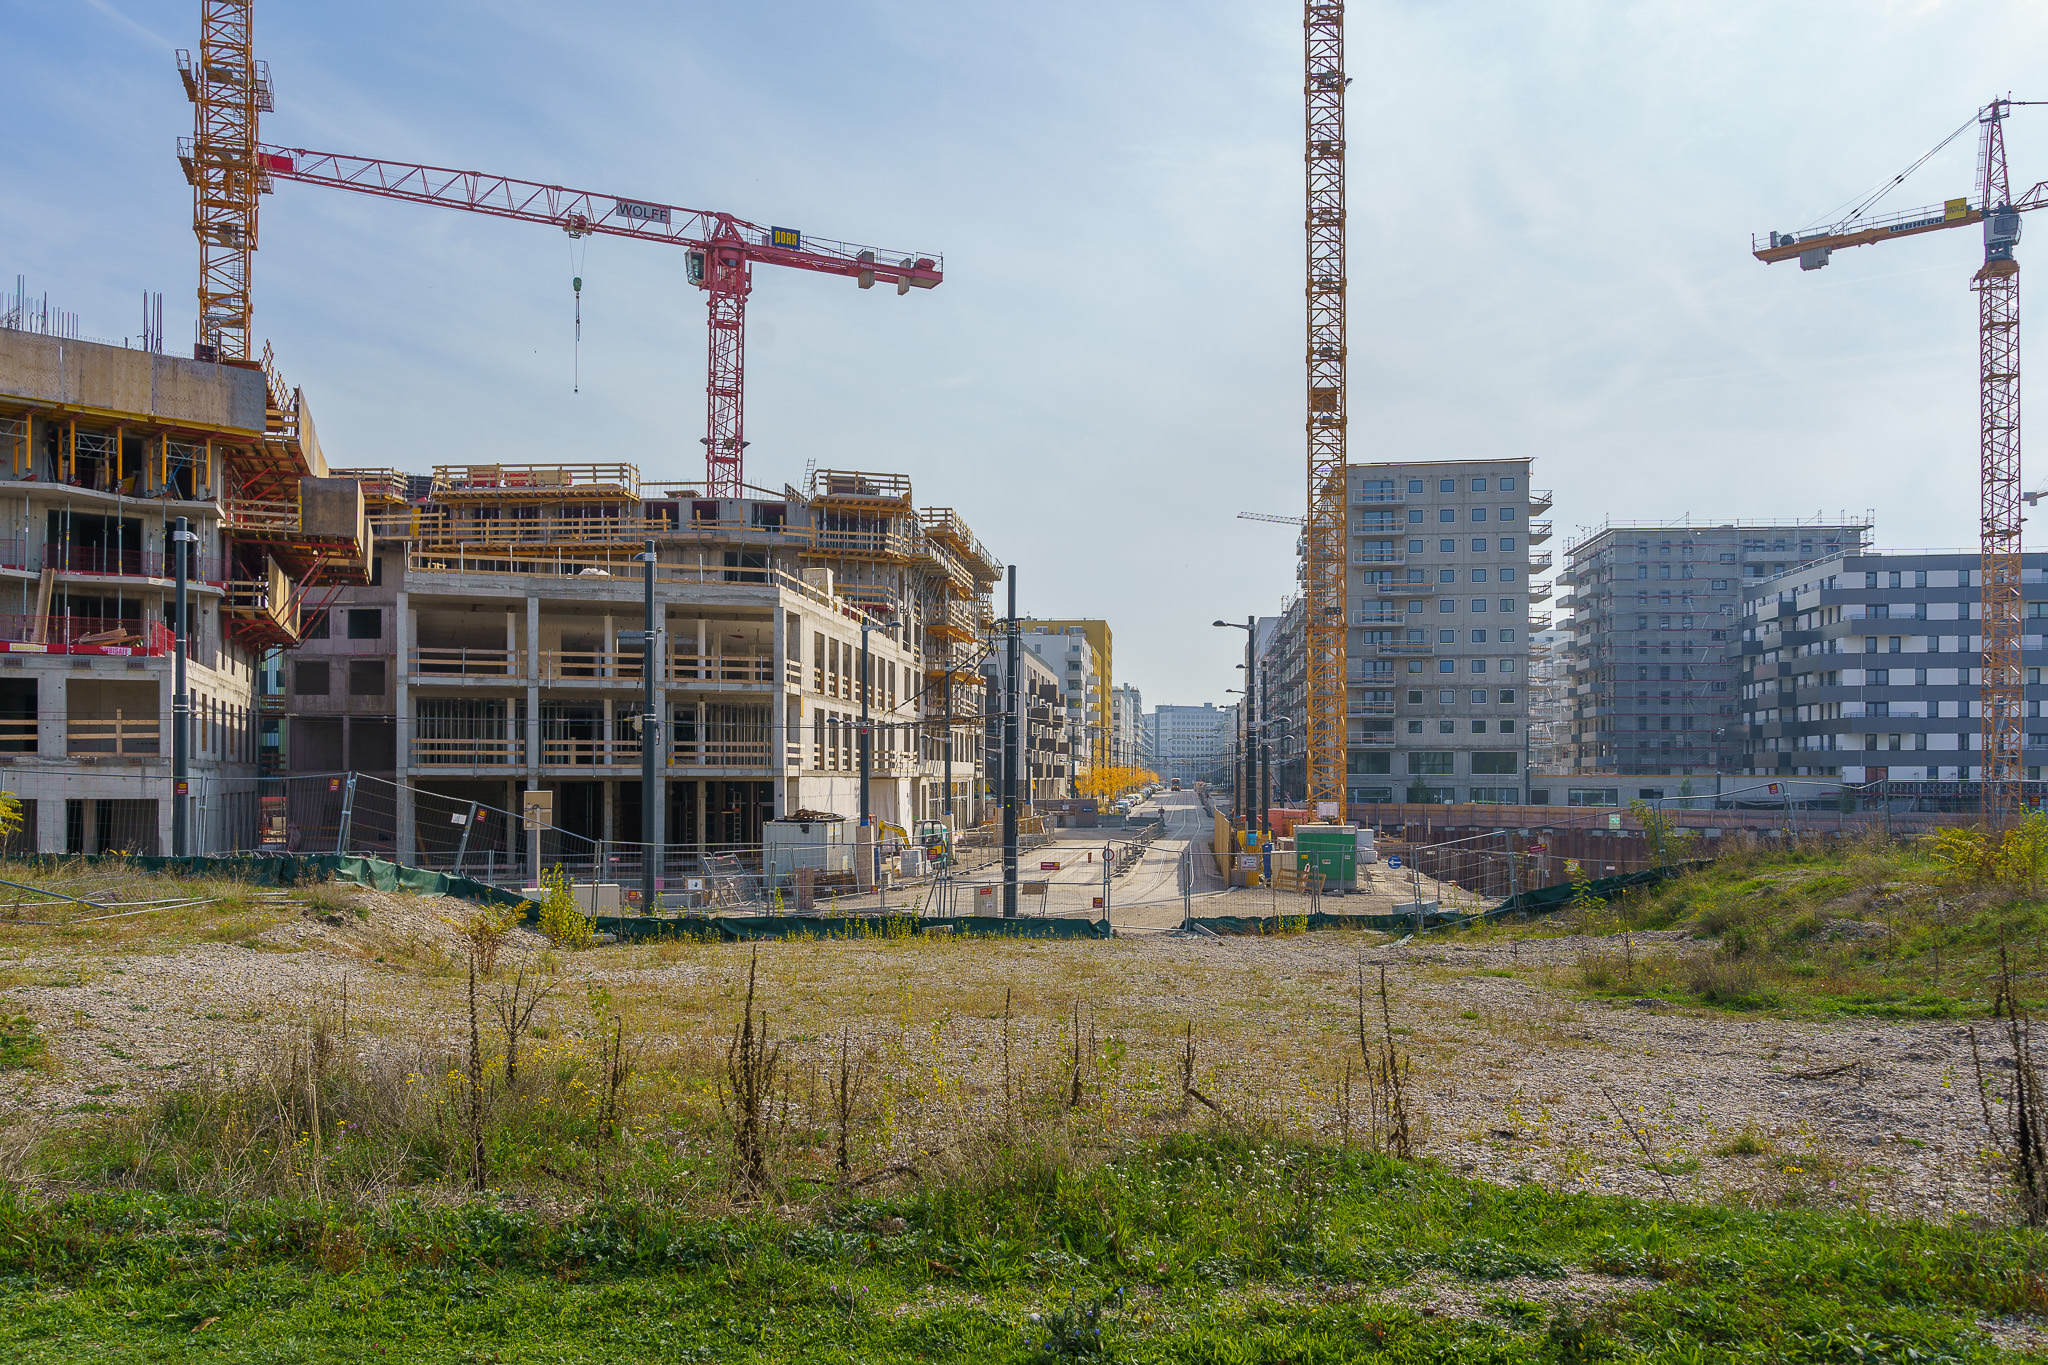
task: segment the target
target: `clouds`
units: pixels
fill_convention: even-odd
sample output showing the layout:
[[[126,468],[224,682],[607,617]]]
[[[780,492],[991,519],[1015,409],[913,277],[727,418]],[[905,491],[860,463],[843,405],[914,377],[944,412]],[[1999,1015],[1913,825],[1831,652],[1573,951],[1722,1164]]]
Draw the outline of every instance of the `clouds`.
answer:
[[[1292,586],[1293,536],[1235,511],[1297,511],[1302,498],[1299,6],[1214,3],[964,6],[914,0],[769,6],[361,0],[347,7],[261,6],[256,31],[279,93],[265,136],[277,142],[463,166],[720,209],[836,237],[945,252],[948,283],[909,299],[780,270],[760,272],[749,319],[749,478],[774,487],[816,462],[909,471],[923,500],[956,506],[998,555],[1018,561],[1026,610],[1111,619],[1119,673],[1155,703],[1212,700],[1231,682],[1232,646],[1207,621],[1272,610]],[[1958,232],[1839,255],[1825,273],[1763,268],[1746,253],[1750,232],[1793,225],[1894,173],[1995,92],[2029,95],[2048,20],[2027,4],[1711,3],[1354,3],[1349,38],[1353,459],[1533,454],[1562,529],[1612,516],[1772,516],[1875,507],[1885,542],[1967,544],[1974,522],[1974,236]],[[313,396],[338,461],[418,467],[479,458],[633,460],[658,479],[701,468],[703,317],[676,251],[592,241],[585,259],[583,393],[570,394],[570,245],[538,228],[286,185],[264,202],[256,326]],[[9,22],[15,52],[0,108],[21,139],[0,216],[12,261],[102,337],[131,330],[138,290],[164,289],[175,341],[193,308],[189,194],[169,153],[190,120],[167,49],[197,43],[192,0],[29,0]],[[1904,192],[1913,204],[1969,189],[1974,145],[1966,135]],[[2022,110],[2010,134],[2016,177],[2048,175],[2048,118]]]

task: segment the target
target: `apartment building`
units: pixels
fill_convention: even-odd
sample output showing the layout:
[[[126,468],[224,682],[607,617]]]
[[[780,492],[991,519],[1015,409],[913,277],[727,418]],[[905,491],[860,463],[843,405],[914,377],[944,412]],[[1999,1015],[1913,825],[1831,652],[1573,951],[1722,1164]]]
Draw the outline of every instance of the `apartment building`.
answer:
[[[1162,705],[1147,715],[1156,770],[1165,779],[1177,779],[1189,784],[1198,781],[1229,783],[1234,739],[1237,733],[1238,707],[1205,703],[1200,706]]]
[[[1566,633],[1554,627],[1532,635],[1528,679],[1530,706],[1527,724],[1529,732],[1529,769],[1532,776],[1563,775],[1571,770],[1569,741],[1571,709],[1565,658]]]
[[[340,583],[364,581],[369,539],[358,486],[330,476],[304,397],[266,364],[203,362],[8,326],[0,328],[0,686],[0,782],[26,804],[28,821],[14,847],[52,853],[172,851],[174,546],[169,537],[179,518],[187,524],[189,737],[188,848],[197,854],[255,846],[259,820],[260,670],[266,654],[298,643],[311,602]]]
[[[637,842],[641,828],[642,649],[643,545],[653,543],[666,841],[675,848],[755,845],[767,820],[802,809],[852,815],[861,807],[859,741],[864,694],[871,737],[869,809],[888,822],[980,819],[984,681],[975,663],[1000,567],[951,508],[915,508],[909,479],[895,474],[821,470],[781,495],[712,500],[681,484],[647,483],[631,464],[450,464],[424,477],[374,470],[351,471],[370,492],[381,544],[373,581],[344,592],[286,668],[281,724],[288,773],[390,762],[401,806],[387,834],[402,861],[421,857],[410,807],[418,794],[518,811],[523,789],[554,792],[554,826],[581,842]]]
[[[1573,771],[1622,774],[1708,774],[1735,770],[1743,750],[1737,702],[1737,624],[1747,590],[1790,569],[1860,550],[1872,532],[1869,518],[1809,522],[1737,521],[1714,524],[1607,524],[1588,533],[1567,548],[1561,605],[1571,610],[1565,665],[1571,704],[1569,748]]]
[[[1113,763],[1113,686],[1112,633],[1106,621],[1098,619],[1049,620],[1026,617],[1021,626],[1023,646],[1047,662],[1061,678],[1068,718],[1084,739],[1079,764],[1080,768]]]
[[[1298,593],[1285,600],[1279,617],[1260,619],[1258,693],[1264,731],[1271,746],[1272,788],[1276,804],[1295,804],[1306,798],[1306,767],[1304,721],[1307,703],[1305,609],[1303,598]],[[1267,621],[1274,622],[1270,632],[1263,629]]]
[[[1550,568],[1550,521],[1533,519],[1551,507],[1551,494],[1530,489],[1531,459],[1501,459],[1357,464],[1349,468],[1350,625],[1347,647],[1347,797],[1349,802],[1514,802],[1524,790],[1529,631],[1548,627],[1548,615],[1537,610],[1551,592],[1537,577]]]
[[[1072,797],[1079,740],[1068,718],[1060,675],[1035,653],[1019,649],[1019,691],[1015,699],[1021,724],[1018,739],[1022,778],[1020,792],[1028,803]],[[1009,695],[1006,683],[1006,650],[997,647],[982,664],[990,698],[985,735],[988,802],[1000,804],[1006,759],[1003,751],[1004,713]]]
[[[1138,688],[1127,684],[1116,686],[1112,692],[1112,763],[1120,767],[1150,767],[1150,756],[1146,736],[1142,695]]]
[[[1830,557],[1751,585],[1742,611],[1738,695],[1744,743],[1742,774],[1755,777],[1814,776],[1854,783],[1877,781],[1975,781],[1981,779],[1980,563],[1978,553],[1867,550]],[[2037,781],[2048,762],[2048,729],[2034,691],[2048,662],[2048,553],[2023,556],[2023,661],[2029,692],[2023,753],[2024,777]]]

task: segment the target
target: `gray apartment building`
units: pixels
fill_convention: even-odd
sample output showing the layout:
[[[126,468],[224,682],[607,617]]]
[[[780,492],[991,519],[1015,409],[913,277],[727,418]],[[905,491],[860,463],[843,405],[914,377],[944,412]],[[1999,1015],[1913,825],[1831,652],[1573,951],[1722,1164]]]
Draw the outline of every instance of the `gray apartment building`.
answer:
[[[1191,783],[1198,780],[1228,783],[1231,769],[1233,740],[1237,733],[1239,707],[1233,705],[1220,707],[1207,703],[1199,706],[1163,705],[1146,715],[1156,770],[1161,777]]]
[[[1305,601],[1299,594],[1287,598],[1278,617],[1261,618],[1258,644],[1258,702],[1263,732],[1271,746],[1272,792],[1276,804],[1293,805],[1305,800],[1306,782],[1305,735],[1306,688]]]
[[[1850,784],[1877,781],[1973,781],[1981,779],[1979,556],[1974,552],[1860,551],[1835,556],[1757,583],[1746,596],[1741,622],[1739,694],[1747,776],[1827,776]],[[2037,687],[2048,664],[2041,623],[2048,618],[2048,554],[2030,553],[2023,557],[2023,661],[2027,686],[2024,777],[2037,781],[2048,758],[2048,723],[2041,719]]]
[[[1737,702],[1738,621],[1748,589],[1791,569],[1861,550],[1871,531],[1869,518],[1807,523],[1758,521],[1711,524],[1607,524],[1567,546],[1560,604],[1572,613],[1564,667],[1571,708],[1568,744],[1572,772],[1631,775],[1733,773],[1741,764],[1745,742]]]
[[[1518,802],[1524,795],[1528,659],[1532,611],[1549,599],[1550,587],[1535,578],[1550,567],[1550,522],[1531,519],[1551,507],[1551,494],[1531,490],[1529,458],[1355,464],[1349,468],[1350,628],[1347,649],[1347,798],[1349,802]]]

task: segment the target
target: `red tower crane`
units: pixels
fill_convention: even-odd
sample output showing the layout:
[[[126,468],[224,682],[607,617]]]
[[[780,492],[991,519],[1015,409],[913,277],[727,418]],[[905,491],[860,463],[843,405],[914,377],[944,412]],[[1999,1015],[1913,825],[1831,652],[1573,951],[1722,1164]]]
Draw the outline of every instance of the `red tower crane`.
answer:
[[[2048,205],[2048,181],[2013,196],[2007,168],[2003,122],[2020,102],[1996,98],[1942,142],[1859,204],[1843,220],[1795,232],[1775,232],[1752,240],[1753,255],[1767,264],[1797,259],[1803,271],[1825,267],[1833,251],[1978,223],[1984,224],[1984,261],[1970,283],[1980,299],[1980,464],[1981,808],[1986,827],[1995,828],[2013,817],[2021,806],[2023,674],[2021,664],[2021,473],[2017,246],[2021,233],[2020,213]],[[1939,206],[1876,217],[1868,215],[1876,201],[1973,124],[1980,127],[1977,202],[1955,197]]]
[[[744,455],[744,328],[754,264],[783,266],[855,279],[862,289],[893,283],[899,295],[943,282],[943,260],[936,254],[885,250],[810,236],[790,228],[764,227],[728,214],[459,170],[305,150],[259,146],[257,161],[268,177],[551,225],[575,237],[602,233],[687,247],[689,281],[706,292],[708,311],[706,470],[709,497],[740,497]]]

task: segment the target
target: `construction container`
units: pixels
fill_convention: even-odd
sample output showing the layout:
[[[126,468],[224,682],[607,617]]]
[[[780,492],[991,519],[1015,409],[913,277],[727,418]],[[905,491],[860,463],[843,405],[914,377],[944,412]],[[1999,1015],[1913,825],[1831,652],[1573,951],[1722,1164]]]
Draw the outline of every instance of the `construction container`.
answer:
[[[1352,825],[1313,824],[1297,824],[1293,830],[1297,865],[1304,878],[1320,874],[1324,890],[1350,890],[1356,886],[1359,853],[1358,832]]]
[[[853,870],[854,824],[839,815],[813,815],[809,818],[781,818],[763,822],[764,871],[770,886],[793,880],[796,869],[804,867],[831,873],[849,873]]]

